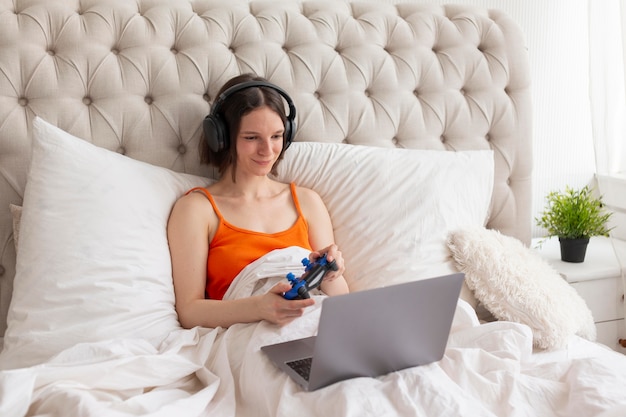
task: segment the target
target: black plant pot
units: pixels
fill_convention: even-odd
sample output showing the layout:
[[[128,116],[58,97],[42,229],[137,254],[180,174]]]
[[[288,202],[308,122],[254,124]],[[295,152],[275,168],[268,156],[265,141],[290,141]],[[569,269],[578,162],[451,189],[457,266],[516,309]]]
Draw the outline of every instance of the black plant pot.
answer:
[[[587,248],[589,242],[589,238],[583,238],[575,239],[563,238],[559,237],[560,246],[561,252],[561,260],[565,262],[580,263],[584,262],[585,257]]]

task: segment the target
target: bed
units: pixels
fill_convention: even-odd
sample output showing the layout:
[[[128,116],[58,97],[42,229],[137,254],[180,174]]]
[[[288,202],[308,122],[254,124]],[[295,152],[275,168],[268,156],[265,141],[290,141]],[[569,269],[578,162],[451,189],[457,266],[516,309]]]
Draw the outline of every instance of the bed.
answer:
[[[4,416],[187,416],[220,415],[252,416],[323,415],[619,416],[626,414],[626,358],[596,342],[591,312],[579,296],[528,247],[531,238],[532,104],[527,52],[522,31],[503,11],[475,7],[401,2],[155,0],[0,0],[0,333],[4,338],[0,361],[0,414]],[[297,108],[295,141],[288,150],[276,177],[315,189],[329,208],[338,244],[346,260],[345,276],[353,292],[461,271],[466,277],[442,360],[374,378],[355,378],[306,394],[261,353],[260,346],[315,334],[324,295],[301,318],[282,328],[264,322],[213,329],[183,329],[177,321],[165,225],[174,201],[188,189],[213,182],[217,173],[197,161],[202,122],[223,82],[244,71],[259,74],[287,90]],[[239,297],[262,291],[299,267],[297,247],[264,256],[239,275],[226,296]]]

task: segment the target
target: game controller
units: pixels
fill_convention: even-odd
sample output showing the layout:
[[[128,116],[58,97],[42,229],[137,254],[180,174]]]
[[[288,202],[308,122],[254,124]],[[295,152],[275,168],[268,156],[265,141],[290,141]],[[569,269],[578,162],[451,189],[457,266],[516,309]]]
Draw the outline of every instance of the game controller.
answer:
[[[308,258],[305,258],[301,261],[306,270],[300,278],[296,278],[293,273],[288,273],[286,277],[292,285],[292,289],[284,294],[284,298],[291,300],[298,299],[306,299],[310,298],[309,291],[314,289],[320,286],[325,275],[330,271],[337,271],[338,269],[335,260],[328,262],[326,258],[326,253],[314,262],[310,262]]]

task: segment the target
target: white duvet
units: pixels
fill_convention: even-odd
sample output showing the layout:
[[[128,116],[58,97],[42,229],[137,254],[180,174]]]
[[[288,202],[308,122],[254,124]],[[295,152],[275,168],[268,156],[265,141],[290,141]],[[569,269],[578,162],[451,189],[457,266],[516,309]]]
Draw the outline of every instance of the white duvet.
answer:
[[[393,373],[377,378],[356,378],[308,394],[271,364],[260,350],[261,345],[316,334],[322,296],[316,296],[317,302],[303,317],[282,328],[264,322],[233,326],[225,330],[198,328],[173,332],[157,350],[142,340],[112,340],[102,343],[74,346],[41,366],[0,372],[0,416],[191,416],[212,415],[235,416],[540,416],[626,416],[626,356],[576,337],[562,351],[532,353],[532,334],[527,326],[509,322],[479,323],[472,307],[459,300],[445,356],[437,363]],[[265,291],[277,281],[301,267],[300,260],[308,254],[300,247],[271,252],[241,272],[229,290],[226,297],[235,298]]]

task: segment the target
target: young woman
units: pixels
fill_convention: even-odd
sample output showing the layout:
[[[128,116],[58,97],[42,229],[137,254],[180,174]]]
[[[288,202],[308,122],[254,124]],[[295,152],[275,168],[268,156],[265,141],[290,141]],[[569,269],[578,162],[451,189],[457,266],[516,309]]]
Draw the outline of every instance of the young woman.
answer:
[[[275,181],[268,175],[274,172],[294,134],[293,120],[295,109],[285,92],[260,77],[244,75],[233,78],[225,84],[204,124],[205,137],[200,150],[202,162],[217,166],[221,178],[209,187],[191,190],[177,201],[170,216],[167,230],[171,253],[177,314],[183,327],[227,327],[233,324],[265,320],[282,326],[301,316],[306,308],[314,304],[314,299],[286,300],[282,294],[292,289],[287,280],[277,283],[267,294],[234,300],[222,300],[224,293],[237,274],[248,264],[274,249],[299,246],[312,250],[311,260],[326,254],[329,261],[336,260],[338,271],[328,273],[319,288],[328,295],[348,293],[348,287],[343,277],[344,263],[341,253],[335,244],[330,216],[319,195],[312,190]],[[290,109],[289,116],[285,113],[283,98],[287,99]]]

